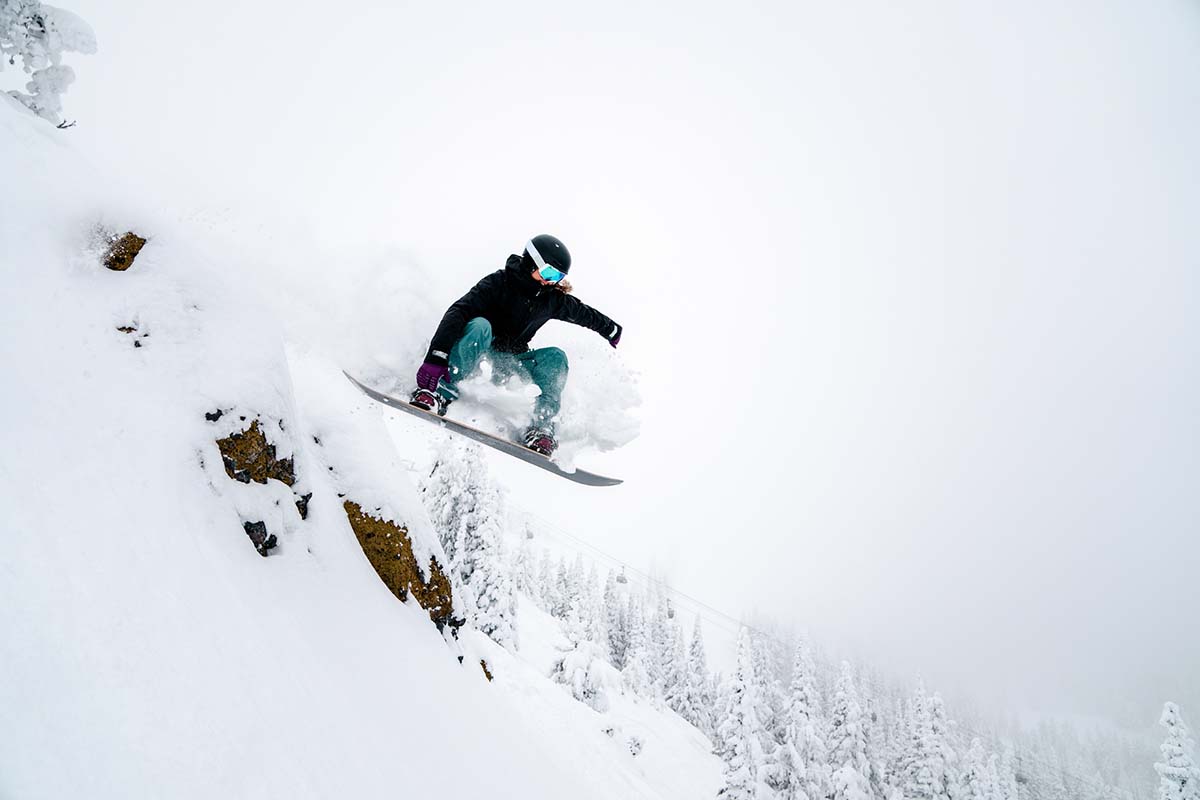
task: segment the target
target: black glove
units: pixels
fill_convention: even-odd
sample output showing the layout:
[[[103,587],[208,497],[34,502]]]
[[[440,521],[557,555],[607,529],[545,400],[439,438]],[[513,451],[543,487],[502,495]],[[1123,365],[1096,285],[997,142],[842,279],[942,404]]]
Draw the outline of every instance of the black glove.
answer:
[[[614,328],[612,333],[606,337],[613,348],[617,347],[621,338],[623,328],[618,324],[614,323]]]

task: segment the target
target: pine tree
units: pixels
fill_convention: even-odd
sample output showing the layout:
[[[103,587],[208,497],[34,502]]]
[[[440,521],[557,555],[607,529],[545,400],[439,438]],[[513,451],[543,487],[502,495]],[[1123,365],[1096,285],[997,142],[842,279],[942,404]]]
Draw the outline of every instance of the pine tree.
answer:
[[[540,608],[547,613],[553,615],[559,604],[559,593],[554,562],[548,550],[543,547],[538,573],[538,584],[539,588],[538,595],[540,599]]]
[[[864,675],[861,693],[867,748],[867,757],[869,768],[868,779],[872,796],[881,800],[887,796],[887,789],[885,777],[886,769],[884,762],[886,747],[886,727],[879,709],[878,698],[878,681],[871,672]]]
[[[770,753],[781,744],[783,737],[783,710],[786,700],[782,688],[771,663],[770,640],[764,635],[757,635],[752,638],[754,657],[754,673],[760,701],[760,718],[765,733],[764,748]]]
[[[664,672],[671,657],[672,642],[668,616],[666,599],[659,585],[654,610],[648,624],[648,638],[645,664],[656,696],[662,697],[664,686]]]
[[[904,757],[902,790],[906,800],[953,800],[952,752],[946,739],[947,727],[941,698],[937,695],[927,698],[922,685],[918,685],[910,710],[910,729]]]
[[[763,796],[765,788],[761,776],[766,767],[766,756],[762,748],[762,724],[758,717],[759,702],[754,671],[754,652],[749,631],[743,627],[739,633],[737,649],[737,666],[730,680],[728,711],[718,731],[719,750],[724,762],[723,774],[724,784],[717,796],[726,800],[754,800]]]
[[[961,780],[962,791],[960,797],[964,800],[997,800],[993,778],[994,764],[993,771],[989,771],[989,764],[981,741],[977,736],[972,741],[964,759]]]
[[[649,658],[650,643],[642,604],[638,598],[634,597],[630,599],[628,619],[628,644],[622,669],[622,673],[625,686],[636,695],[652,699],[656,698],[652,677],[647,662]]]
[[[957,756],[953,747],[951,725],[947,717],[943,700],[939,693],[935,692],[930,699],[930,721],[937,758],[940,762],[941,776],[940,793],[944,797],[956,800],[958,783]]]
[[[618,583],[615,575],[611,570],[606,578],[604,593],[605,631],[610,663],[618,669],[623,669],[629,642],[628,615],[627,604],[622,594],[618,589]]]
[[[503,553],[503,541],[492,517],[475,530],[475,535],[467,539],[463,562],[464,572],[469,571],[469,581],[475,608],[474,626],[502,646],[515,651],[519,646],[516,624],[517,616],[516,593],[506,567],[508,562]]]
[[[567,686],[575,698],[600,712],[606,712],[610,706],[606,686],[611,682],[608,677],[612,670],[605,659],[602,646],[586,638],[584,623],[580,616],[580,600],[576,597],[569,608],[564,621],[564,631],[566,635],[566,644],[560,651],[560,655],[554,664],[551,674],[552,679]]]
[[[1010,747],[1006,747],[1001,756],[997,769],[997,793],[999,800],[1020,800],[1020,791],[1016,777],[1014,750]]]
[[[504,647],[516,649],[516,598],[507,560],[503,555],[501,526],[505,518],[503,497],[498,486],[490,479],[478,445],[450,440],[438,459],[424,487],[423,498],[448,558],[451,575],[469,622]]]
[[[1064,770],[1058,748],[1053,746],[1048,746],[1045,751],[1042,767],[1037,774],[1037,789],[1034,795],[1040,800],[1076,800],[1068,788],[1066,781],[1066,774]]]
[[[710,682],[700,620],[697,616],[687,654],[684,678],[684,688],[678,712],[682,717],[707,735],[713,735],[714,731],[712,707],[714,700],[710,693]]]
[[[772,786],[778,793],[780,800],[825,800],[831,793],[832,787],[815,682],[815,667],[805,642],[801,642],[795,647],[791,680],[783,717],[783,741],[775,753]]]
[[[1193,745],[1178,706],[1172,702],[1166,702],[1159,723],[1167,729],[1167,736],[1160,747],[1162,761],[1155,763],[1155,769],[1160,778],[1158,796],[1159,800],[1200,800],[1200,771],[1192,754]]]
[[[989,790],[991,800],[1004,800],[1003,788],[1001,780],[1000,758],[993,753],[988,756],[987,767],[987,779]]]
[[[551,613],[560,620],[566,619],[570,607],[577,594],[577,585],[572,583],[571,570],[564,557],[560,556],[555,569],[554,578],[555,589],[554,594],[556,603]]]
[[[583,586],[583,602],[580,609],[584,615],[585,629],[588,639],[594,642],[607,645],[606,623],[607,623],[598,576],[598,568],[593,562]]]
[[[663,664],[661,693],[667,706],[679,714],[684,706],[687,690],[687,652],[683,641],[682,630],[677,617],[673,613],[668,616],[668,627],[670,638],[670,646]]]
[[[578,602],[581,612],[583,607],[581,600],[584,592],[585,572],[581,553],[577,553],[575,558],[568,567],[564,558],[560,563],[559,583],[561,596],[558,617],[565,619],[572,604]]]
[[[533,550],[532,537],[523,534],[516,552],[515,561],[512,570],[518,591],[522,592],[540,606],[540,588],[538,578],[538,564]]]
[[[830,800],[870,800],[871,794],[869,779],[870,767],[867,756],[867,744],[861,708],[849,662],[843,662],[841,676],[838,682],[831,713],[828,738],[832,788],[829,796]]]
[[[906,705],[902,698],[896,698],[894,702],[894,708],[889,721],[888,748],[885,766],[886,797],[891,797],[895,790],[900,789],[903,784],[904,759],[908,744],[909,717],[906,711]]]

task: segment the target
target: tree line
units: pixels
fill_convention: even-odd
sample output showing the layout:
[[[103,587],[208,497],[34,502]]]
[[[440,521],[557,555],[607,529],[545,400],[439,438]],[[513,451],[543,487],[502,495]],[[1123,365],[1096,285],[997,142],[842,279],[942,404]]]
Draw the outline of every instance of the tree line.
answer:
[[[1138,737],[1110,735],[1082,737],[1068,725],[1044,724],[1030,729],[973,719],[969,727],[952,720],[939,693],[890,683],[862,665],[822,658],[809,642],[770,635],[744,625],[738,633],[735,666],[727,676],[709,670],[700,617],[687,633],[664,585],[636,588],[620,573],[586,566],[581,553],[571,561],[535,549],[531,531],[510,531],[503,493],[490,479],[475,446],[450,441],[423,486],[423,496],[447,556],[463,616],[472,625],[509,650],[519,649],[516,620],[518,592],[561,623],[564,643],[549,676],[566,687],[576,699],[603,713],[615,695],[630,695],[675,713],[709,737],[723,764],[722,800],[1149,800],[1151,757]],[[1181,711],[1169,702],[1161,719],[1169,733],[1158,764],[1158,800],[1200,800],[1200,781]]]

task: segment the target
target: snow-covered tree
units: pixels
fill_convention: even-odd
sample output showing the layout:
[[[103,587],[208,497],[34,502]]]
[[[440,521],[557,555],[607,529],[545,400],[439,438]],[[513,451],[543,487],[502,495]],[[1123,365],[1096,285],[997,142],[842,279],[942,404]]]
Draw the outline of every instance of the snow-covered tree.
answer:
[[[1035,773],[1035,791],[1031,793],[1039,800],[1076,800],[1066,785],[1066,775],[1060,757],[1058,748],[1053,746],[1045,748]]]
[[[424,487],[423,498],[447,555],[452,579],[460,596],[468,619],[475,627],[503,646],[517,648],[515,590],[501,546],[501,524],[505,518],[503,497],[498,487],[489,477],[478,444],[450,441],[439,457]]]
[[[540,602],[540,587],[538,579],[538,563],[533,549],[532,538],[527,535],[522,535],[516,551],[512,571],[517,589],[538,603]]]
[[[1159,776],[1158,800],[1200,800],[1200,772],[1192,753],[1193,744],[1190,738],[1188,729],[1176,704],[1172,702],[1166,702],[1159,723],[1167,729],[1167,735],[1160,748],[1163,760],[1155,764],[1155,769]]]
[[[564,623],[566,642],[554,664],[551,674],[552,679],[567,686],[576,699],[601,712],[607,711],[610,703],[608,693],[610,688],[619,684],[620,679],[615,670],[609,665],[602,645],[587,638],[584,623],[580,615],[580,600],[576,597],[569,608]]]
[[[583,615],[586,634],[590,641],[607,645],[605,628],[606,624],[597,566],[593,563],[583,584],[581,611]]]
[[[944,702],[939,693],[935,692],[929,701],[931,731],[941,766],[942,774],[941,792],[952,800],[956,800],[958,781],[957,756],[953,744],[953,735],[950,722],[946,714]]]
[[[962,790],[960,796],[962,800],[998,800],[995,779],[996,768],[994,762],[990,764],[981,740],[975,736],[964,758],[961,779]]]
[[[559,606],[559,591],[555,563],[550,554],[548,549],[543,548],[542,556],[540,561],[538,573],[539,598],[541,603],[539,607],[548,614],[555,614]]]
[[[623,669],[629,642],[629,637],[627,604],[618,588],[617,576],[611,570],[606,579],[603,598],[605,617],[605,628],[606,642],[608,646],[610,663],[618,669]]]
[[[578,602],[582,596],[585,575],[582,555],[577,553],[575,559],[568,565],[565,559],[560,560],[558,575],[558,582],[560,595],[557,615],[560,619],[565,619],[572,605]]]
[[[870,776],[870,768],[867,755],[867,737],[862,716],[862,711],[849,662],[843,662],[830,716],[828,739],[831,790],[829,796],[830,800],[871,800]]]
[[[782,800],[823,800],[829,796],[832,788],[815,682],[815,668],[808,648],[802,640],[795,648],[791,680],[783,717],[783,741],[774,755],[773,786]]]
[[[770,754],[783,741],[783,711],[786,701],[782,687],[772,666],[771,641],[769,637],[759,634],[752,637],[754,657],[754,675],[757,683],[760,706],[759,711],[765,737],[764,746]]]
[[[998,800],[1020,800],[1020,792],[1016,777],[1015,766],[1015,756],[1012,747],[1006,747],[1001,755],[997,769],[997,788]]]
[[[885,755],[885,772],[886,796],[890,798],[894,790],[902,788],[903,782],[904,759],[908,744],[909,732],[909,717],[906,711],[906,704],[902,698],[896,697],[894,701],[894,706],[887,723],[889,730],[887,751]]]
[[[987,782],[990,792],[990,800],[1003,800],[1001,784],[999,757],[994,753],[987,754]]]
[[[639,598],[631,597],[628,610],[628,626],[629,638],[622,673],[625,685],[630,691],[639,696],[655,699],[653,680],[647,663],[650,658],[650,644],[643,607]]]
[[[729,683],[729,706],[718,732],[718,750],[724,762],[723,775],[724,784],[717,796],[729,800],[756,800],[764,796],[768,790],[763,782],[763,775],[767,770],[766,755],[762,746],[762,724],[758,716],[760,703],[755,675],[753,647],[749,630],[743,627],[739,633],[737,648],[737,664]]]
[[[562,620],[566,618],[572,603],[578,599],[582,590],[582,581],[583,571],[581,557],[577,557],[575,564],[567,564],[565,556],[560,556],[553,571],[553,585],[549,592],[549,596],[554,600],[553,604],[548,610],[552,615]]]
[[[649,620],[647,630],[648,637],[646,665],[656,695],[662,697],[664,689],[664,671],[667,669],[672,656],[673,640],[666,598],[660,585],[657,590],[654,608]]]
[[[713,698],[710,692],[710,684],[700,619],[697,617],[687,655],[683,689],[677,712],[686,720],[706,734],[713,735]]]
[[[863,709],[864,727],[866,732],[867,754],[869,769],[868,778],[872,794],[875,798],[883,798],[887,797],[886,772],[887,729],[879,705],[879,681],[873,673],[867,672],[863,676],[860,694]]]
[[[946,737],[947,727],[941,698],[937,695],[926,697],[923,686],[919,685],[913,699],[910,714],[910,730],[904,758],[902,790],[906,800],[954,800],[953,779],[951,768],[951,751]]]
[[[39,0],[0,0],[0,70],[20,59],[22,71],[30,75],[25,87],[29,94],[13,90],[7,93],[39,116],[55,124],[60,122],[61,96],[75,79],[72,68],[61,63],[64,52],[96,53],[96,39],[89,25],[71,12],[41,4]]]
[[[677,617],[672,614],[668,619],[668,628],[670,643],[665,655],[662,667],[660,692],[668,706],[679,713],[683,707],[686,693],[687,667],[687,652],[684,644],[681,626]]]

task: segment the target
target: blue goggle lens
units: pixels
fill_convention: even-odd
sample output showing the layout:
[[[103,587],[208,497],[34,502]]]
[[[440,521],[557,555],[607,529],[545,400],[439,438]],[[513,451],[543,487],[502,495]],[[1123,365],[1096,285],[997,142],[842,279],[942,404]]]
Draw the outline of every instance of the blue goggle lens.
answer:
[[[539,273],[542,278],[547,281],[557,283],[566,277],[566,273],[562,272],[551,266],[547,265],[539,269]]]

